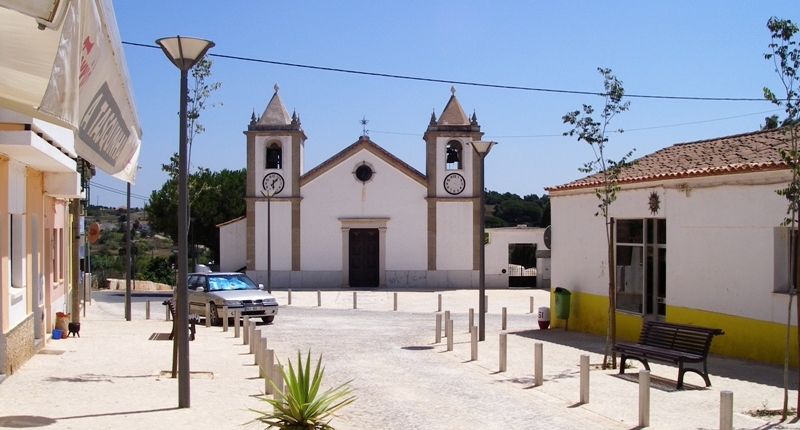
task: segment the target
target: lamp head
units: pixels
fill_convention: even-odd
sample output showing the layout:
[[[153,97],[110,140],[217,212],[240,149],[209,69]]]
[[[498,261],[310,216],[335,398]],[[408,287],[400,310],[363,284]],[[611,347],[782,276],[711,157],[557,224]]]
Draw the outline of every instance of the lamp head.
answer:
[[[215,46],[214,42],[197,38],[176,36],[158,39],[156,42],[162,49],[165,54],[176,67],[183,71],[188,71],[204,56],[209,49]]]
[[[497,144],[497,142],[491,141],[472,141],[471,143],[474,149],[481,157],[485,157],[489,152],[493,145]]]

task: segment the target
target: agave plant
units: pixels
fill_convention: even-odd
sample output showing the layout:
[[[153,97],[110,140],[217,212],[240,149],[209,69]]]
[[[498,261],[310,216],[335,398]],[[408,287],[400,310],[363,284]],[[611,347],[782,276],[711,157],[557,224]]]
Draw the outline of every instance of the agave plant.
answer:
[[[349,386],[350,381],[330,390],[320,392],[320,386],[325,368],[321,366],[322,358],[320,354],[315,371],[311,375],[310,356],[309,350],[304,367],[300,351],[298,351],[296,370],[289,359],[287,372],[278,360],[278,365],[284,384],[284,391],[280,390],[272,380],[268,380],[277,394],[277,399],[264,395],[258,397],[273,407],[271,411],[250,410],[261,415],[252,422],[259,422],[267,425],[266,429],[275,428],[289,430],[297,429],[310,430],[335,430],[329,424],[336,411],[353,402],[356,398],[351,395],[352,390]]]

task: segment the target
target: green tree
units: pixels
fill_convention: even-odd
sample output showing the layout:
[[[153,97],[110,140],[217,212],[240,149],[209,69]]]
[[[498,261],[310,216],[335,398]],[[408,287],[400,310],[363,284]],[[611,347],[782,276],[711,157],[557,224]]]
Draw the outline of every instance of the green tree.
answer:
[[[790,231],[795,232],[800,198],[800,157],[798,121],[800,112],[800,88],[798,72],[800,68],[800,51],[794,38],[798,31],[798,26],[791,21],[771,17],[766,24],[771,34],[770,52],[764,54],[766,60],[772,60],[783,88],[782,99],[765,86],[763,90],[765,98],[775,104],[784,108],[786,117],[782,123],[784,135],[789,144],[789,149],[779,149],[780,156],[792,172],[792,178],[785,188],[775,191],[787,199],[787,215],[782,224],[790,227]],[[792,301],[797,292],[798,280],[790,275],[791,282],[786,331],[786,338],[784,364],[784,401],[782,417],[785,421],[788,413],[789,357]],[[797,268],[798,259],[798,247],[796,235],[790,242],[790,255]],[[800,302],[797,302],[797,319],[800,324]],[[797,400],[797,409],[800,413],[800,394]],[[798,332],[798,348],[800,348],[800,332]],[[796,271],[795,276],[800,276],[800,271]]]
[[[618,161],[605,158],[605,149],[609,140],[607,130],[612,119],[629,108],[630,102],[622,102],[624,91],[621,81],[613,75],[611,69],[597,68],[604,79],[604,93],[600,94],[604,99],[604,106],[599,120],[594,119],[594,110],[591,105],[583,104],[582,110],[571,111],[562,117],[563,122],[574,127],[563,135],[567,136],[577,136],[577,140],[589,144],[595,156],[579,170],[584,173],[601,175],[603,187],[594,191],[600,202],[595,216],[603,215],[605,222],[605,232],[607,241],[608,281],[608,323],[603,368],[608,368],[608,358],[611,353],[611,366],[616,369],[616,354],[611,350],[616,341],[616,313],[614,255],[613,250],[613,228],[609,215],[609,207],[615,200],[619,187],[617,180],[622,170],[631,164],[628,160],[633,151],[629,152]],[[615,130],[621,133],[622,129]]]
[[[246,170],[225,170],[214,172],[200,167],[196,173],[190,174],[188,178],[192,222],[190,226],[190,232],[195,244],[201,244],[211,249],[214,260],[219,259],[219,231],[215,225],[245,215],[246,209],[244,198],[246,190]],[[151,193],[150,200],[145,208],[152,230],[161,232],[177,241],[177,175],[173,175],[161,188]],[[173,165],[162,167],[169,173],[177,161],[177,157],[172,157]]]
[[[154,282],[172,285],[176,284],[176,278],[175,273],[168,259],[163,257],[153,257],[145,263],[144,269],[140,269],[137,274],[136,279],[146,280]]]

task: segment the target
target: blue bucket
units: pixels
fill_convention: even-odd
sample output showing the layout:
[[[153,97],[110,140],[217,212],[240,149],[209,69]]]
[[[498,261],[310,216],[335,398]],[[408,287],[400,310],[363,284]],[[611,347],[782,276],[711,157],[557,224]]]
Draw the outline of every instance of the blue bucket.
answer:
[[[52,338],[55,339],[61,339],[61,338],[63,331],[60,329],[53,329],[52,332]]]

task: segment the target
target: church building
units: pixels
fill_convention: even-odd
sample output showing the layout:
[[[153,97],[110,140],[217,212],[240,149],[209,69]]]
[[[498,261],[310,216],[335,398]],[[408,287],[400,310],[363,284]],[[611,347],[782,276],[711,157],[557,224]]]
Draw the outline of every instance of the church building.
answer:
[[[304,154],[306,137],[297,114],[289,115],[279,95],[278,86],[261,117],[253,117],[246,131],[247,157],[246,217],[220,225],[220,270],[243,270],[255,281],[271,288],[381,287],[396,288],[469,288],[479,285],[479,248],[483,243],[480,226],[481,159],[470,144],[483,136],[475,114],[467,116],[455,95],[455,89],[438,119],[432,114],[419,147],[426,155],[426,171],[422,173],[390,153],[365,135],[316,167],[305,171]]]

